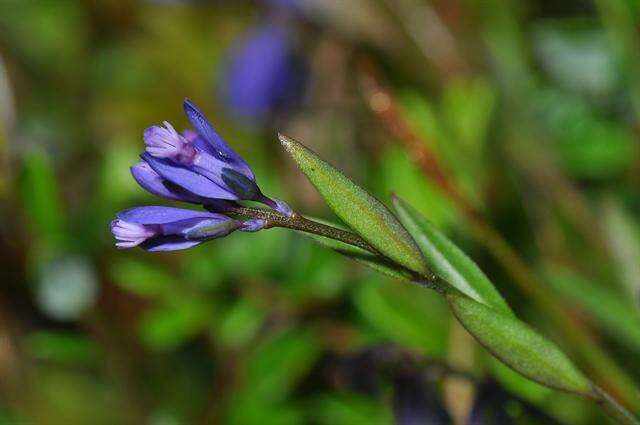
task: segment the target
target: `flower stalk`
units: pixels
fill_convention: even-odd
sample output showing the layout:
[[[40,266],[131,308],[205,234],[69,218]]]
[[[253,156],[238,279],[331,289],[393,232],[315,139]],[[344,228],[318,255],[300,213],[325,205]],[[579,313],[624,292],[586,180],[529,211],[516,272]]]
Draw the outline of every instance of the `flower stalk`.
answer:
[[[225,206],[223,211],[227,214],[247,217],[265,220],[266,223],[264,228],[278,227],[285,228],[318,235],[343,242],[352,245],[370,252],[373,254],[380,255],[378,251],[357,234],[341,229],[308,219],[297,213],[293,212],[291,216],[287,216],[274,210],[268,210],[260,208],[255,208],[239,206]]]
[[[620,424],[627,425],[640,425],[640,421],[635,417],[624,407],[619,403],[609,394],[599,387],[594,385],[593,392],[593,399],[602,409],[605,412],[613,419]]]
[[[183,107],[195,131],[187,130],[180,134],[169,124],[149,127],[144,134],[146,150],[141,156],[142,161],[131,168],[134,179],[146,190],[161,197],[202,206],[206,211],[160,206],[141,206],[118,213],[110,227],[119,248],[139,247],[148,251],[172,251],[192,247],[209,240],[224,237],[235,231],[254,232],[273,227],[286,228],[321,237],[314,238],[327,247],[389,275],[406,279],[444,295],[457,319],[490,353],[523,376],[548,387],[582,396],[594,401],[608,414],[622,424],[640,424],[624,407],[585,377],[562,351],[528,325],[518,319],[487,277],[460,249],[397,197],[394,201],[398,217],[366,191],[303,145],[283,135],[279,135],[280,142],[349,230],[310,219],[295,212],[283,201],[266,196],[259,188],[251,168],[218,134],[206,118],[190,101],[186,100]],[[271,209],[244,206],[240,201],[252,201],[264,204]]]
[[[273,210],[269,210],[262,208],[254,208],[235,205],[217,205],[214,210],[223,212],[229,215],[246,217],[258,220],[263,220],[266,224],[262,227],[265,229],[276,227],[285,228],[316,235],[342,242],[365,250],[374,255],[387,259],[387,258],[358,235],[352,232],[321,223],[307,218],[295,212],[288,216]],[[411,276],[411,281],[427,288],[435,290],[440,293],[444,293],[445,282],[436,275],[431,273],[427,276],[414,272],[399,265],[395,265],[402,269]]]

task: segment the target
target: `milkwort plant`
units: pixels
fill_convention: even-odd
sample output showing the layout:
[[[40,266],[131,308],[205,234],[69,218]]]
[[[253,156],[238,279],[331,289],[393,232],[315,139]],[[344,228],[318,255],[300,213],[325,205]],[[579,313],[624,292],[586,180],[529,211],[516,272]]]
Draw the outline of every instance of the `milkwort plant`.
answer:
[[[255,176],[248,164],[223,140],[196,106],[188,100],[184,101],[184,110],[195,130],[186,130],[180,135],[168,121],[162,126],[153,126],[146,129],[143,136],[146,147],[145,152],[141,154],[142,161],[132,167],[131,172],[135,180],[148,191],[164,198],[203,205],[208,211],[197,211],[159,206],[136,207],[119,213],[111,225],[111,230],[117,241],[116,246],[120,248],[130,248],[138,246],[150,251],[168,251],[189,248],[207,240],[225,236],[236,230],[253,232],[262,229],[267,223],[262,219],[236,220],[215,211],[231,206],[235,200],[247,200],[260,202],[289,217],[293,213],[284,202],[266,197],[257,186]]]
[[[557,346],[518,319],[488,278],[469,257],[406,202],[394,195],[393,204],[397,215],[340,172],[303,145],[283,135],[278,135],[281,144],[347,228],[307,218],[293,211],[286,203],[263,194],[250,167],[218,134],[206,118],[188,99],[183,107],[195,131],[187,130],[180,134],[168,123],[146,129],[144,133],[146,148],[141,162],[131,168],[134,179],[148,191],[161,197],[203,206],[201,211],[160,206],[136,207],[117,214],[110,227],[119,248],[140,247],[149,251],[170,251],[192,247],[208,240],[223,237],[237,230],[253,232],[272,227],[283,227],[305,233],[321,244],[383,273],[411,281],[437,291],[445,297],[455,317],[491,354],[520,374],[547,387],[579,395],[595,402],[621,424],[639,424],[638,420],[608,394],[589,380]],[[269,208],[259,208],[243,205],[241,201],[258,201]]]

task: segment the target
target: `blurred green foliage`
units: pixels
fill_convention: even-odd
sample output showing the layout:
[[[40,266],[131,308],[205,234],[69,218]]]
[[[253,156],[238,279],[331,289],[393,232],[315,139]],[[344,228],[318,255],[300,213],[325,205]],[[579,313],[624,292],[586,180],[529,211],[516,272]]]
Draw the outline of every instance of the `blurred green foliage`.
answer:
[[[470,339],[460,341],[444,300],[420,287],[382,276],[301,236],[281,229],[234,235],[183,252],[155,254],[114,249],[107,225],[117,211],[134,205],[167,204],[138,188],[128,171],[142,149],[142,129],[167,119],[180,128],[187,124],[179,106],[185,96],[201,105],[224,138],[250,162],[263,189],[291,203],[297,211],[334,220],[315,191],[280,150],[276,130],[302,141],[386,203],[392,190],[407,200],[478,262],[518,315],[575,357],[577,350],[557,331],[551,318],[513,280],[488,247],[475,237],[463,210],[424,170],[398,134],[388,131],[362,87],[366,77],[361,62],[371,64],[398,104],[398,112],[470,205],[496,229],[539,277],[545,297],[555,300],[636,386],[640,381],[640,147],[640,62],[638,55],[640,8],[633,1],[493,1],[359,0],[353,8],[359,18],[346,21],[344,7],[338,0],[293,2],[294,10],[280,9],[274,1],[93,1],[5,0],[0,7],[0,423],[84,424],[89,423],[392,424],[395,376],[404,366],[428,382],[451,412],[473,410],[446,388],[452,377],[461,374],[472,392],[491,378],[520,404],[531,405],[560,424],[601,424],[604,417],[584,401],[534,385],[493,360]],[[301,104],[254,124],[235,120],[218,94],[232,46],[250,29],[266,21],[288,26],[309,69],[309,86]],[[511,409],[515,423],[526,423],[528,409]],[[579,366],[588,374],[599,367],[578,356]]]

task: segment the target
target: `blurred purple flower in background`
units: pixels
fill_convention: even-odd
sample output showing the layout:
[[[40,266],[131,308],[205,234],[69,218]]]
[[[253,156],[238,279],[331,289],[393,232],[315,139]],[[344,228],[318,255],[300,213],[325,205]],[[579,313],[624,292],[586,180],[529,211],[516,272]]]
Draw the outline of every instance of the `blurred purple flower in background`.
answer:
[[[192,102],[184,100],[184,111],[196,131],[187,130],[180,134],[166,121],[163,126],[151,126],[144,131],[145,152],[141,156],[143,161],[130,168],[134,179],[145,189],[154,194],[168,199],[200,204],[211,210],[219,210],[223,202],[246,200],[261,202],[286,215],[291,215],[292,211],[284,202],[265,196],[257,186],[255,176],[249,166],[217,133],[213,127]],[[225,236],[237,229],[250,232],[258,231],[266,225],[262,220],[237,221],[221,214],[157,206],[135,208],[119,213],[111,225],[111,230],[118,241],[116,245],[121,248],[141,247],[150,251],[164,251],[182,249],[194,246],[206,240]]]
[[[292,40],[293,35],[284,24],[270,23],[254,29],[231,51],[228,66],[223,76],[222,91],[223,99],[236,117],[246,121],[261,122],[284,110],[300,101],[304,95],[307,78],[306,67],[296,54]]]

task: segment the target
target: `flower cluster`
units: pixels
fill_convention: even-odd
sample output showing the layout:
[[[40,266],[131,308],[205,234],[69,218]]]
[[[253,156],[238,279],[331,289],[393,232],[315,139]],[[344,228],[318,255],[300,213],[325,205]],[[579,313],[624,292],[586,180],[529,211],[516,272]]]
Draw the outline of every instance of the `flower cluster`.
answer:
[[[142,161],[131,168],[132,176],[144,189],[160,197],[204,206],[207,211],[200,211],[162,206],[147,206],[133,208],[119,213],[111,225],[111,230],[117,241],[116,247],[127,248],[138,246],[150,251],[167,251],[188,248],[207,240],[225,236],[236,230],[253,232],[262,229],[266,223],[258,219],[240,221],[224,215],[223,205],[245,200],[260,202],[288,216],[292,214],[291,210],[284,202],[265,196],[256,183],[255,176],[248,164],[221,138],[210,123],[194,104],[185,99],[184,110],[194,129],[178,133],[168,121],[162,126],[151,126],[144,131],[145,152],[141,155]]]

